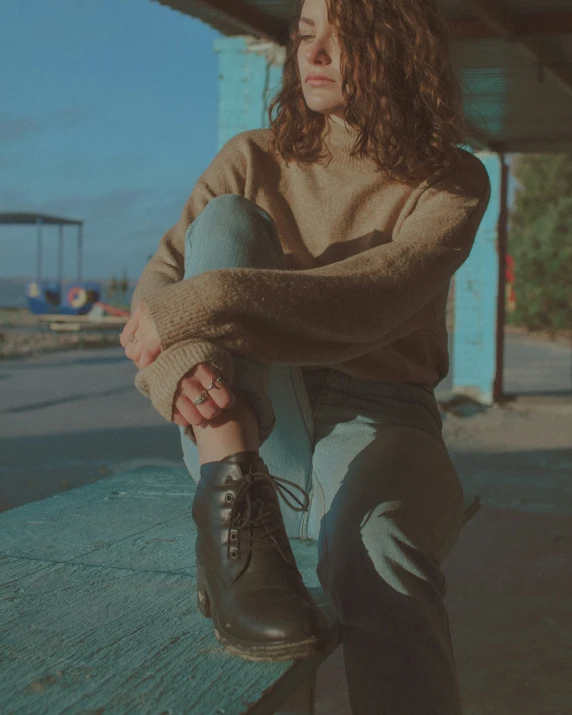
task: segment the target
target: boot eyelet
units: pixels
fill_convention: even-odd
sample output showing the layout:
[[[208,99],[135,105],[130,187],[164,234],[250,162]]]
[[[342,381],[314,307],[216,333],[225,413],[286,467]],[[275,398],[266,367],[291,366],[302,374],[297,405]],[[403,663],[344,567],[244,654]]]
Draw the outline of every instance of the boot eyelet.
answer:
[[[233,530],[230,533],[230,539],[234,541],[237,540],[238,536],[238,535],[237,531]]]
[[[225,496],[225,501],[228,503],[232,502],[234,499],[234,497],[232,493],[227,493]]]
[[[227,476],[224,481],[224,484],[228,486],[229,485],[231,485],[233,481],[232,477],[228,476]]]
[[[238,549],[235,548],[230,551],[231,558],[235,559],[238,558]]]

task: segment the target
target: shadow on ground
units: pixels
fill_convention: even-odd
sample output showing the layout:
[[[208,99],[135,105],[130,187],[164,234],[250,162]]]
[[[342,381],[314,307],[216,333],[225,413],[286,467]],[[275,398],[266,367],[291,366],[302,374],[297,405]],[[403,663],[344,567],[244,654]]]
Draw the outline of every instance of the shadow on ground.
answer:
[[[102,429],[41,436],[30,436],[0,439],[0,512],[48,497],[140,466],[173,466],[185,469],[181,450],[180,433],[174,426],[166,423],[165,426]]]

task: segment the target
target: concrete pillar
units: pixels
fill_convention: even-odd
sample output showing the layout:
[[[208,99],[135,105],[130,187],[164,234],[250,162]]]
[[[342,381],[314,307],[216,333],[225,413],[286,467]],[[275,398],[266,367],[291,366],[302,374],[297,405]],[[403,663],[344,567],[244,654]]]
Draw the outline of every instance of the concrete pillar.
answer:
[[[494,400],[494,391],[497,357],[497,322],[499,275],[499,258],[498,243],[503,177],[502,162],[498,154],[490,152],[479,152],[475,154],[485,164],[491,181],[491,199],[475,240],[471,255],[455,275],[454,333],[452,343],[452,375],[453,391],[457,394],[464,394],[484,404],[492,404]]]
[[[219,99],[218,110],[219,132],[219,149],[232,137],[243,131],[268,127],[267,109],[271,98],[280,86],[282,78],[282,70],[286,57],[286,49],[275,43],[248,36],[241,36],[216,38],[214,48],[219,55]]]

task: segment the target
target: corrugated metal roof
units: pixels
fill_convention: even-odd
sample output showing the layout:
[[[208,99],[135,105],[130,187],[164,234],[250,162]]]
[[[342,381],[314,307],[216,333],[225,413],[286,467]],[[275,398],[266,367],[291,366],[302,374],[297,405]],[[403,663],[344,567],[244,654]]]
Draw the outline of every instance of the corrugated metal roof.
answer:
[[[453,63],[462,88],[466,113],[472,128],[470,140],[475,147],[510,152],[545,151],[572,151],[572,0],[438,0],[450,24]],[[296,6],[291,0],[157,0],[152,0],[201,20],[226,36],[251,35],[285,44],[290,20]]]

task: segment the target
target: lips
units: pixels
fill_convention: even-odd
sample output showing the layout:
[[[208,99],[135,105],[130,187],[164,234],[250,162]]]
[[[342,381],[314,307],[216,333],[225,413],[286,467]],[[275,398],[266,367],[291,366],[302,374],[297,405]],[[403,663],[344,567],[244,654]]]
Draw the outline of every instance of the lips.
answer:
[[[322,75],[310,74],[306,77],[306,82],[310,80],[321,80],[334,81],[330,78]]]

